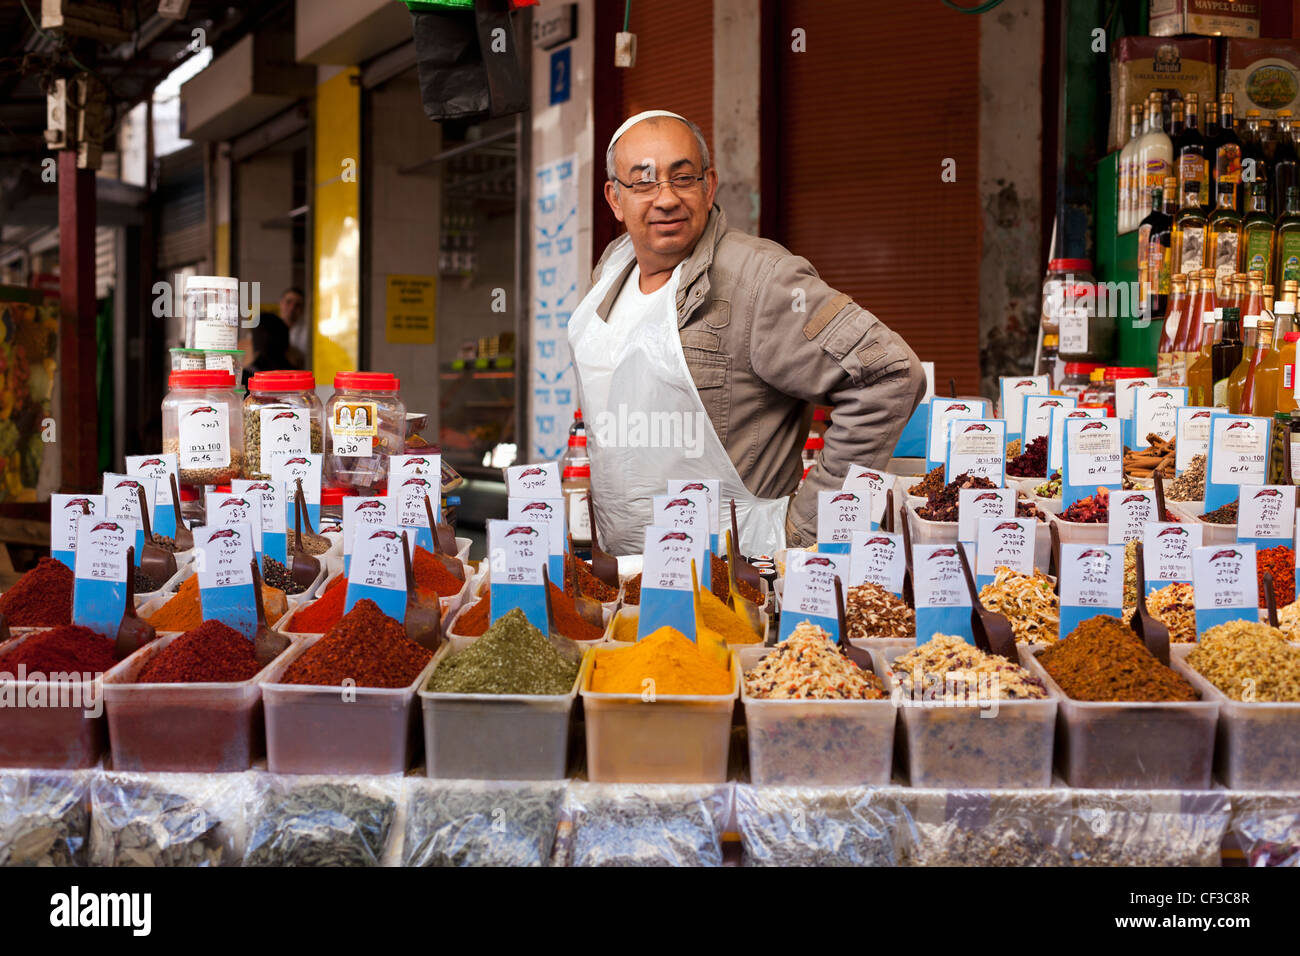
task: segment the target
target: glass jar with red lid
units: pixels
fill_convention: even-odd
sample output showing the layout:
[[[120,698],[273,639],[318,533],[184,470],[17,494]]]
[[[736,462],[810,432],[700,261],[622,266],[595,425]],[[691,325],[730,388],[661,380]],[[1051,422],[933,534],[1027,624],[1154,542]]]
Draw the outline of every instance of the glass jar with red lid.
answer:
[[[399,396],[400,380],[392,374],[371,372],[338,372],[334,380],[335,391],[325,406],[326,431],[323,485],[345,489],[345,493],[368,495],[382,494],[387,484],[389,457],[405,453],[406,409]]]
[[[273,456],[278,452],[289,454],[321,453],[323,449],[324,407],[316,393],[314,375],[309,371],[270,371],[255,374],[248,380],[248,392],[243,404],[246,462],[246,477],[256,479],[271,479]]]
[[[235,391],[235,375],[224,370],[183,370],[172,372],[169,377],[169,390],[162,403],[163,452],[178,454],[178,482],[188,485],[216,485],[240,477],[244,467],[244,439],[242,405]]]
[[[1061,393],[1065,396],[1074,398],[1078,401],[1082,401],[1085,394],[1089,388],[1091,375],[1094,370],[1101,367],[1093,363],[1069,362],[1064,365],[1064,374],[1060,387]]]
[[[1144,367],[1105,367],[1103,375],[1103,386],[1104,402],[1108,410],[1107,414],[1112,417],[1116,415],[1117,399],[1117,391],[1125,386],[1119,383],[1132,379],[1153,377],[1152,371]]]

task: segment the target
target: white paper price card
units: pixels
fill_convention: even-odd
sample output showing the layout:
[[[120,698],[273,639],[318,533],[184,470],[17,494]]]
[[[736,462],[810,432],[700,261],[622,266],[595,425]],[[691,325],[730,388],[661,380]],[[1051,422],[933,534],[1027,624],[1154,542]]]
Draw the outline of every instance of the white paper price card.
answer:
[[[323,456],[319,454],[280,454],[273,455],[270,471],[273,480],[283,482],[288,496],[287,501],[292,502],[296,494],[297,482],[301,478],[305,503],[309,505],[319,505],[321,498],[321,475]]]
[[[105,512],[103,495],[55,494],[50,495],[51,533],[51,555],[71,568],[74,564],[79,520],[83,515],[103,516]]]
[[[156,482],[154,478],[108,473],[103,476],[102,488],[105,505],[105,515],[110,518],[127,519],[141,522],[139,502],[139,488],[144,490],[146,502],[149,506],[149,517],[153,517],[156,492]]]
[[[243,495],[232,493],[209,492],[206,496],[206,516],[208,526],[222,527],[245,521],[250,525],[254,550],[260,555],[263,550],[262,534],[263,530],[260,495]]]
[[[1070,419],[1065,420],[1065,456],[1062,472],[1062,507],[1066,508],[1076,500],[1096,494],[1098,487],[1117,489],[1122,486],[1122,459],[1121,422],[1117,419],[1099,418],[1086,420]]]
[[[311,413],[308,409],[296,408],[286,405],[267,405],[258,409],[260,432],[260,456],[259,471],[270,475],[276,453],[291,456],[311,453]]]
[[[1174,438],[1177,432],[1177,409],[1186,406],[1188,390],[1184,387],[1144,387],[1136,389],[1133,396],[1134,408],[1134,440],[1145,445],[1146,435],[1155,434],[1166,440]]]
[[[131,476],[152,478],[156,483],[156,491],[155,504],[170,507],[173,503],[171,488],[171,478],[177,475],[177,455],[173,453],[143,456],[127,456],[125,460],[127,472]]]
[[[703,564],[707,541],[705,535],[698,531],[688,531],[666,526],[652,526],[646,527],[643,565],[642,586],[664,590],[690,591],[692,587],[691,562],[695,563],[697,574],[702,574]]]
[[[553,461],[544,463],[510,466],[505,469],[506,473],[508,495],[522,497],[554,498],[562,496],[558,463]]]
[[[709,521],[709,530],[712,535],[720,534],[721,508],[721,479],[712,479],[669,479],[667,483],[667,495],[676,497],[684,494],[694,496],[704,495],[706,501]]]
[[[1269,422],[1265,419],[1215,414],[1211,421],[1211,445],[1209,456],[1208,485],[1233,486],[1244,484],[1263,484],[1267,476]],[[1207,486],[1206,499],[1208,512],[1213,490]],[[1224,497],[1229,501],[1235,492],[1235,488]]]
[[[1242,485],[1239,490],[1238,507],[1237,537],[1239,542],[1253,542],[1266,547],[1293,540],[1295,523],[1295,485]]]
[[[488,527],[491,580],[493,584],[541,586],[543,582],[543,570],[548,560],[549,531],[544,525],[528,522],[491,519],[487,523]]]
[[[842,588],[851,558],[849,554],[830,554],[795,550],[788,553],[782,605],[783,611],[778,639],[785,640],[801,622],[808,620],[827,631],[834,638],[838,639],[838,613],[835,595],[835,580],[840,579]]]
[[[1092,544],[1062,543],[1060,559],[1062,566],[1070,569],[1070,573],[1062,576],[1058,633],[1067,637],[1083,621],[1101,614],[1120,615],[1123,607],[1124,547],[1116,545],[1103,546]]]
[[[180,468],[190,470],[226,468],[230,463],[229,430],[229,415],[227,407],[222,403],[210,404],[205,401],[181,401],[177,405],[179,450],[178,457]]]
[[[1091,418],[1106,418],[1106,410],[1102,408],[1087,408],[1074,407],[1052,409],[1051,422],[1049,429],[1047,470],[1049,475],[1062,469],[1064,443],[1065,421],[1072,419]]]
[[[437,453],[430,454],[406,454],[389,457],[389,484],[411,476],[418,476],[430,479],[441,493],[441,455]]]
[[[902,594],[906,563],[902,534],[874,531],[855,531],[852,537],[848,586],[856,586],[866,582],[875,584],[897,595]]]
[[[948,544],[922,545],[913,544],[913,581],[916,605],[932,607],[969,607],[971,602],[959,556],[955,545]]]
[[[284,488],[282,483],[258,479],[234,479],[231,483],[232,496],[255,499],[260,506],[261,529],[264,534],[286,534],[286,510],[284,506]]]
[[[567,495],[568,505],[569,532],[576,543],[591,543],[591,528],[589,507],[590,491],[586,489],[570,490]]]
[[[1033,574],[1037,518],[1010,518],[980,518],[977,527],[977,546],[976,569],[977,578],[986,578],[990,580],[996,575],[998,568],[1003,567],[1025,574]]]
[[[1210,426],[1213,413],[1211,409],[1198,406],[1184,406],[1176,409],[1176,431],[1175,470],[1176,474],[1182,474],[1195,456],[1206,454],[1209,446]]]
[[[1193,554],[1193,585],[1198,637],[1211,627],[1234,620],[1258,620],[1258,584],[1256,570],[1256,553],[1254,544],[1236,544],[1222,546],[1214,545],[1198,547]]]
[[[126,557],[127,549],[135,544],[136,524],[132,519],[92,516],[82,516],[78,523],[75,576],[78,580],[115,582],[122,583],[126,581],[128,568]],[[123,609],[119,606],[114,610],[119,619]]]
[[[843,483],[842,490],[851,491],[868,491],[871,496],[871,520],[874,528],[879,526],[883,519],[886,503],[886,493],[894,488],[896,475],[856,464],[850,465]]]
[[[390,496],[348,496],[343,499],[343,537],[345,554],[352,555],[358,528],[365,527],[392,526],[397,524],[397,515],[396,508]]]
[[[1193,555],[1196,549],[1202,546],[1203,536],[1203,526],[1197,523],[1151,522],[1145,526],[1143,539],[1144,561],[1147,593],[1172,582],[1191,582],[1193,570]]]
[[[544,527],[548,530],[547,544],[548,556],[564,555],[566,540],[566,525],[564,499],[558,497],[553,499],[509,497],[508,502],[508,520],[517,523],[522,522]],[[561,581],[555,581],[557,586],[561,586]]]
[[[1111,491],[1108,503],[1108,544],[1125,544],[1131,540],[1141,540],[1144,534],[1145,525],[1158,519],[1154,490]]]
[[[1115,382],[1115,405],[1116,417],[1122,419],[1134,418],[1135,398],[1138,390],[1144,388],[1155,388],[1160,384],[1157,377],[1139,377],[1138,378],[1122,379]]]
[[[440,491],[432,479],[421,475],[409,475],[396,481],[390,476],[389,486],[390,494],[397,510],[398,524],[403,527],[430,527],[429,511],[438,516],[440,505]],[[426,496],[429,503],[430,509],[425,507]]]
[[[708,502],[705,494],[697,491],[674,495],[655,495],[652,499],[652,520],[655,525],[673,529],[690,531],[694,536],[701,537],[706,543],[707,548],[710,531],[709,525]]]
[[[1025,396],[1022,414],[1024,429],[1022,448],[1026,447],[1036,438],[1048,435],[1053,411],[1061,409],[1073,409],[1077,402],[1071,397],[1047,394]]]
[[[368,527],[359,535],[354,547],[352,569],[348,581],[367,586],[402,592],[406,591],[405,562],[402,541],[403,532],[399,527]]]
[[[1059,345],[1060,350],[1068,354],[1084,354],[1088,351],[1089,321],[1087,308],[1080,306],[1069,306],[1058,309]]]
[[[1047,375],[1039,376],[1000,376],[999,381],[999,408],[1001,417],[1005,420],[1008,434],[1020,435],[1022,428],[1024,403],[1023,396],[1034,394],[1045,394],[1049,392],[1049,380]]]
[[[818,491],[817,541],[819,545],[837,545],[836,552],[848,553],[853,531],[870,531],[871,497],[867,491]]]
[[[983,400],[967,399],[951,399],[932,398],[930,402],[930,419],[927,451],[929,467],[933,468],[946,460],[949,420],[956,418],[979,419],[987,416],[987,402]]]
[[[252,564],[254,560],[255,551],[252,527],[246,520],[223,525],[206,525],[193,531],[199,554],[196,572],[200,590],[253,584]]]
[[[1014,518],[1016,494],[1015,489],[999,489],[960,489],[958,504],[958,539],[964,541],[975,541],[978,528],[978,521],[983,518]]]
[[[965,474],[986,478],[1001,487],[1004,483],[1006,434],[1006,422],[997,419],[975,420],[954,419],[949,422],[950,435],[946,463],[946,474],[954,476]]]

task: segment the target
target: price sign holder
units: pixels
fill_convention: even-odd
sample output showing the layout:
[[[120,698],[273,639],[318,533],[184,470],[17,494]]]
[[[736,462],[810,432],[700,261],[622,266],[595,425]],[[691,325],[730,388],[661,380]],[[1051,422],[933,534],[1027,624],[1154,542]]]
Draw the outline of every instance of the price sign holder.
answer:
[[[345,613],[351,610],[359,600],[368,599],[374,601],[383,613],[399,621],[405,621],[408,601],[406,570],[406,553],[404,549],[404,531],[399,525],[358,528],[353,557],[354,571],[349,574],[345,602]]]
[[[709,535],[667,527],[650,525],[645,530],[645,537],[641,608],[638,618],[638,639],[643,639],[661,627],[667,626],[678,630],[690,639],[695,640],[694,600],[690,572],[691,562],[702,566]]]
[[[88,628],[106,636],[116,635],[120,625],[124,603],[127,593],[133,555],[128,553],[133,547],[138,529],[135,520],[94,515],[83,515],[78,524],[73,593],[73,623]]]
[[[544,633],[550,633],[548,610],[549,595],[544,575],[547,566],[549,529],[542,524],[491,519],[487,523],[490,570],[491,610],[493,623],[514,608],[520,608],[529,622]]]
[[[1269,418],[1231,415],[1216,412],[1211,417],[1205,488],[1205,512],[1209,513],[1237,498],[1239,485],[1244,484],[1265,484],[1267,480],[1268,460],[1272,422]]]
[[[252,567],[256,563],[252,528],[249,522],[236,522],[226,525],[203,526],[195,530],[198,566],[197,573],[203,618],[218,620],[252,640],[257,630],[254,581]]]

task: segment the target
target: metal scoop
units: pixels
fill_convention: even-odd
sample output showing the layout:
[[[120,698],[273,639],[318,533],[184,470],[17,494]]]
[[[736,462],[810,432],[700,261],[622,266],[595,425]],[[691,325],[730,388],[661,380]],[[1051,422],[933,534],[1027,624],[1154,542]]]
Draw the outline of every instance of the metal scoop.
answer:
[[[441,610],[440,601],[430,605],[423,604],[417,598],[408,538],[403,533],[401,537],[407,592],[407,601],[404,625],[407,638],[431,651],[436,651],[445,641],[441,623]]]
[[[145,575],[161,584],[171,578],[178,571],[175,556],[154,541],[144,487],[137,484],[137,497],[139,502],[144,541],[141,555],[140,568]]]
[[[1279,624],[1277,612],[1277,606],[1274,583],[1274,578],[1271,571],[1265,571],[1262,578],[1268,624],[1274,628],[1278,628]]]
[[[127,567],[125,603],[124,610],[115,639],[115,656],[120,660],[124,659],[135,651],[156,639],[157,634],[154,627],[137,616],[134,601],[135,594],[133,569],[134,565],[134,545],[127,548]]]
[[[617,559],[603,551],[599,545],[598,532],[594,502],[594,496],[588,488],[587,503],[590,527],[592,560],[591,565],[592,574],[609,586],[617,589],[620,585]]]
[[[185,523],[182,513],[180,495],[176,475],[172,473],[169,477],[171,486],[173,508],[176,528],[174,539],[177,551],[186,551],[192,549],[195,544],[192,533]]]
[[[268,624],[264,608],[263,593],[263,584],[257,560],[254,558],[250,563],[253,577],[256,617],[256,627],[253,639],[256,660],[260,666],[265,667],[283,652],[291,643],[290,639],[284,634],[271,628]]]
[[[757,570],[749,562],[739,555],[739,537],[735,501],[733,497],[730,502],[731,533],[737,552],[734,577],[737,582],[747,584],[756,591],[760,591],[761,577]]]
[[[838,646],[847,658],[869,673],[874,673],[874,666],[870,653],[866,650],[852,645],[848,636],[845,599],[842,582],[837,574],[834,583],[839,631]]]
[[[1160,662],[1168,666],[1170,662],[1170,644],[1168,628],[1160,621],[1149,614],[1146,601],[1146,582],[1143,543],[1139,541],[1136,547],[1136,565],[1137,605],[1132,621],[1132,628],[1148,649]]]
[[[976,646],[982,651],[1000,656],[1018,664],[1019,658],[1010,622],[1001,614],[987,610],[981,602],[964,543],[959,543],[957,548],[972,604],[971,620]]]
[[[310,586],[316,579],[320,571],[320,562],[316,557],[307,553],[304,548],[304,538],[302,532],[302,526],[305,521],[312,537],[317,537],[310,530],[310,520],[301,487],[301,479],[298,479],[295,497],[295,531],[293,547],[290,552],[290,575],[294,582],[304,587]]]

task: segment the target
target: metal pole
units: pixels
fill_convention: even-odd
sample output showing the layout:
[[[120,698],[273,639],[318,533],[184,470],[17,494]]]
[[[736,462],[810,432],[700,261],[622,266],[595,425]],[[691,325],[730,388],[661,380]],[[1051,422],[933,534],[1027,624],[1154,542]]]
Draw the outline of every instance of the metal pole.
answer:
[[[60,419],[56,424],[61,460],[62,486],[65,491],[88,490],[98,486],[98,430],[95,259],[95,171],[77,168],[77,150],[60,150],[57,165],[60,242],[60,313],[59,328],[60,384]]]

